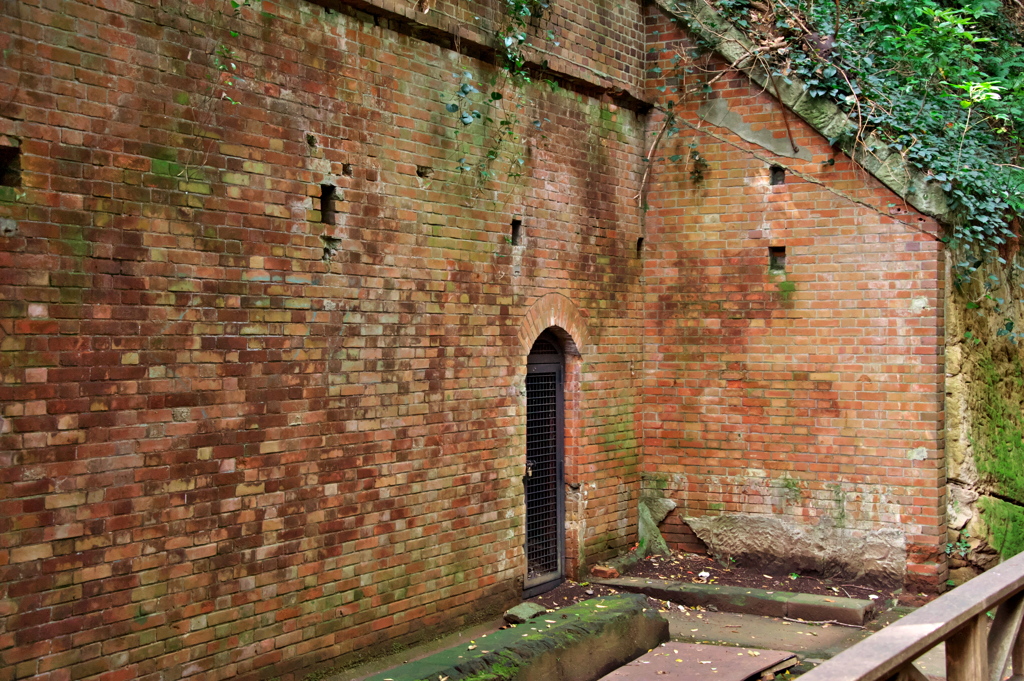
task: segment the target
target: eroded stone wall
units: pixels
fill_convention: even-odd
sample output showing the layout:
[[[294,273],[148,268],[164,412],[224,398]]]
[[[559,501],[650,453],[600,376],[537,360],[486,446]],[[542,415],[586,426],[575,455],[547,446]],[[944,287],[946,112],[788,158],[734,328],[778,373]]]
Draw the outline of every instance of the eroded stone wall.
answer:
[[[970,276],[947,302],[947,358],[947,455],[949,482],[947,553],[950,559],[952,582],[959,583],[1024,549],[1024,429],[1024,369],[1020,351],[1019,322],[1022,318],[1018,294],[1020,281],[1012,262],[1020,256],[1013,251],[1005,253],[1009,265],[996,271],[988,266]]]

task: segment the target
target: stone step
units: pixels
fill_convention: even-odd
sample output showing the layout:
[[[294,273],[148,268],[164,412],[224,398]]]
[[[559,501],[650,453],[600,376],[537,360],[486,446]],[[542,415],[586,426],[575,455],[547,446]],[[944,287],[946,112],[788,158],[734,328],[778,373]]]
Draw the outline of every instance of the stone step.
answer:
[[[862,625],[874,615],[875,605],[873,601],[840,597],[832,597],[781,591],[770,592],[762,589],[710,584],[695,584],[688,582],[642,578],[621,577],[613,579],[592,579],[592,583],[598,584],[692,607],[714,608],[720,611],[767,616],[784,617],[820,622],[833,621],[845,624]]]
[[[485,679],[507,681],[595,681],[611,671],[646,653],[669,638],[668,622],[639,594],[624,593],[592,599],[536,617],[516,626],[495,632],[467,644],[457,646],[369,677],[366,681],[454,681]]]
[[[796,665],[799,661],[794,654],[785,651],[749,649],[703,644],[678,643],[673,641],[664,644],[602,678],[602,681],[660,681],[664,679],[684,679],[688,681],[745,681],[752,679],[768,681],[780,672]]]

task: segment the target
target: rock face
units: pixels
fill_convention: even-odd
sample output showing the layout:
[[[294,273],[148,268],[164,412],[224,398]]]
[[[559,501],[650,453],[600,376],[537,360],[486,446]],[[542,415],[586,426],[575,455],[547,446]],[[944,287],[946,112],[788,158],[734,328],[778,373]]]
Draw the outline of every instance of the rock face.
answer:
[[[726,515],[684,519],[717,558],[734,558],[739,564],[757,566],[761,569],[814,572],[833,578],[862,579],[885,585],[900,585],[904,581],[907,557],[906,538],[901,531],[889,528],[872,531],[853,530],[834,527],[828,518],[815,526],[802,525],[783,518],[748,515]]]
[[[639,508],[638,536],[643,544],[646,555],[670,555],[671,551],[661,533],[658,526],[676,506],[676,502],[666,498],[650,496],[646,496],[640,499]]]

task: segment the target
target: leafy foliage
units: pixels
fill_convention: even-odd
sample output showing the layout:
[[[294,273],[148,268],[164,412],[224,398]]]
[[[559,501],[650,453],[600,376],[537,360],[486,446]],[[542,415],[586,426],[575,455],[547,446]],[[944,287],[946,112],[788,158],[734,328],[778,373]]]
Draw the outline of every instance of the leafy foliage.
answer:
[[[502,0],[503,21],[497,32],[498,51],[502,59],[502,66],[517,86],[529,81],[529,72],[523,48],[527,43],[529,23],[532,19],[539,18],[549,6],[548,0]]]
[[[718,0],[718,8],[757,44],[757,56],[776,78],[799,77],[811,95],[831,99],[852,117],[859,127],[858,142],[873,131],[912,166],[926,173],[945,190],[954,218],[945,239],[962,255],[957,261],[957,274],[967,282],[985,260],[1003,261],[1000,248],[1015,237],[1013,219],[1024,212],[1024,172],[1020,160],[1024,131],[1024,54],[1018,29],[1007,19],[998,0],[856,0],[835,3],[808,0]]]
[[[474,84],[472,72],[462,74],[458,87],[445,105],[446,111],[456,115],[463,128],[479,122],[493,129],[481,155],[474,159],[469,144],[461,140],[456,168],[460,173],[475,172],[478,189],[496,177],[495,164],[507,155],[507,176],[515,185],[521,178],[525,160],[521,147],[519,112],[524,108],[521,95],[525,86],[531,82],[531,74],[524,48],[528,45],[528,34],[531,21],[540,18],[549,7],[547,0],[502,0],[502,20],[495,36],[499,74],[485,83],[481,81]],[[553,91],[558,89],[557,82],[546,80]],[[537,120],[531,124],[538,130],[541,126],[541,121]],[[462,130],[457,128],[455,134],[456,139],[460,139]]]

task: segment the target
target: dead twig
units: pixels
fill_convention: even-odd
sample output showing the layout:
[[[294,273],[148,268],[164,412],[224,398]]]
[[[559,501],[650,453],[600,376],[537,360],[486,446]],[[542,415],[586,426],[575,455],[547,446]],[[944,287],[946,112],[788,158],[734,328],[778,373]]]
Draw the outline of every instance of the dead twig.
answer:
[[[640,189],[635,198],[639,206],[653,163],[653,156],[662,138],[670,123],[676,118],[674,112],[662,110],[665,115],[665,120],[662,126],[654,140],[645,158],[646,164],[645,170],[640,185]]]
[[[742,151],[767,164],[781,167],[787,172],[808,182],[821,187],[827,191],[846,200],[861,206],[919,233],[927,235],[936,241],[941,241],[940,236],[934,233],[910,223],[898,219],[868,202],[853,196],[845,192],[830,186],[824,181],[790,167],[782,163],[744,147],[733,141],[706,128],[700,128],[678,117],[677,122],[699,133],[705,134],[719,141]]]
[[[782,617],[783,620],[796,623],[805,624],[814,624],[816,625],[827,624],[860,629],[865,629],[866,627],[859,625],[854,625],[841,622],[835,620],[819,621],[814,621],[797,619],[786,617]]]

